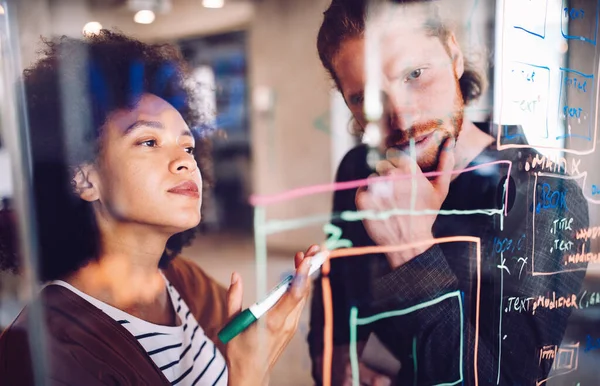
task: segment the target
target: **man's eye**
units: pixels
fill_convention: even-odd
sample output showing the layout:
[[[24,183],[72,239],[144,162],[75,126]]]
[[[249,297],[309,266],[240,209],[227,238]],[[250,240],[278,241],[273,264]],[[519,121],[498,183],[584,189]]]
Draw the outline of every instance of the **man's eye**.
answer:
[[[421,69],[417,69],[415,70],[409,74],[408,79],[414,79],[419,78],[422,74],[423,70]]]
[[[193,154],[195,149],[195,147],[186,147],[185,150],[188,154]]]
[[[155,140],[147,140],[139,143],[139,145],[149,147],[155,147],[157,145],[157,141]]]

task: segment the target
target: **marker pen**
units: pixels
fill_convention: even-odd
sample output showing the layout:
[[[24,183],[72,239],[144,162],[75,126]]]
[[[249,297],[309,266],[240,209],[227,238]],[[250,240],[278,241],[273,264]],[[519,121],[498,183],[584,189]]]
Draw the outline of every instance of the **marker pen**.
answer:
[[[268,293],[264,299],[255,303],[247,309],[243,311],[231,320],[218,334],[218,338],[225,344],[242,332],[274,306],[277,302],[287,291],[290,287],[293,281],[294,275],[289,275]],[[322,251],[311,257],[309,276],[317,272],[327,259],[329,255],[329,251]]]

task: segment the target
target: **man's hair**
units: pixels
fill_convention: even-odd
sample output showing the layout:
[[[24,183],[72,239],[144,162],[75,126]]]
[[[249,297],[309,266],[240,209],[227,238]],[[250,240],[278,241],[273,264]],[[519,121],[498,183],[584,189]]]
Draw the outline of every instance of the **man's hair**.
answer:
[[[146,44],[115,32],[102,30],[98,35],[87,35],[82,39],[63,37],[44,41],[43,57],[23,73],[33,170],[33,196],[35,205],[39,252],[39,268],[38,277],[42,282],[63,277],[73,272],[100,255],[100,237],[92,205],[75,194],[72,182],[77,165],[96,162],[101,150],[101,135],[108,116],[119,109],[134,109],[144,93],[151,93],[170,103],[182,116],[196,137],[196,154],[204,180],[208,177],[207,169],[209,144],[202,115],[194,108],[196,95],[188,82],[188,70],[178,50],[171,45]],[[160,263],[163,268],[194,238],[195,228],[172,236],[168,241]],[[17,269],[17,260],[5,261],[15,253],[4,252],[0,256],[5,258],[0,264],[5,269]]]
[[[335,83],[337,88],[341,91],[341,85],[333,67],[333,61],[343,42],[349,39],[360,38],[364,36],[366,21],[372,10],[367,8],[368,3],[374,3],[374,9],[387,4],[394,4],[405,5],[418,3],[427,7],[427,18],[423,26],[426,32],[431,36],[438,37],[447,50],[447,40],[452,31],[440,15],[439,8],[435,1],[427,0],[399,0],[387,1],[383,0],[378,2],[371,0],[332,0],[330,6],[324,13],[324,19],[319,31],[317,39],[317,48],[321,62]],[[459,81],[460,88],[465,104],[475,100],[482,94],[486,86],[486,79],[484,75],[480,74],[472,63],[465,57],[465,70]]]

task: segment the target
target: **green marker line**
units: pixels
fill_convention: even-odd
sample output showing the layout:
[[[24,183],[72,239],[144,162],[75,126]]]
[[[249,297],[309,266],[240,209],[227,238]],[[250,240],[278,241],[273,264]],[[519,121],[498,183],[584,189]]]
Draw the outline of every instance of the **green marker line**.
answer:
[[[357,329],[356,329],[358,317],[358,310],[356,307],[352,307],[350,311],[350,346],[349,344],[350,352],[350,357],[352,374],[352,378],[353,386],[360,386],[359,381],[359,369],[358,365],[357,344]]]
[[[417,186],[415,177],[417,172],[416,153],[415,141],[414,138],[410,138],[409,143],[409,150],[410,158],[415,162],[411,162],[411,172],[412,176],[411,181],[412,186],[411,195],[411,205],[410,207],[413,211],[416,205],[416,200],[417,196],[416,191]]]
[[[386,219],[392,216],[399,215],[424,215],[428,214],[449,215],[470,215],[474,214],[495,215],[502,215],[504,209],[486,209],[464,210],[430,210],[412,211],[408,209],[393,209],[379,212],[371,210],[359,211],[346,211],[341,213],[341,219],[347,221],[356,221],[366,219]]]
[[[254,209],[254,226],[255,230],[254,234],[256,263],[256,269],[257,299],[261,299],[266,295],[267,289],[267,253],[266,238],[267,234],[265,231],[265,208],[257,205]]]
[[[272,234],[306,227],[312,225],[319,225],[325,223],[329,223],[331,219],[331,214],[324,214],[322,215],[318,215],[307,217],[291,219],[292,220],[280,220],[276,219],[267,221],[266,225],[264,225],[264,230],[265,234]]]
[[[439,303],[447,299],[454,297],[460,298],[460,291],[453,291],[431,300],[409,307],[404,309],[392,311],[388,311],[368,317],[362,318],[357,318],[356,322],[357,326],[360,325],[366,325],[384,319],[397,316],[403,316],[408,314]]]
[[[411,191],[411,195],[410,208],[411,212],[415,211],[417,195],[417,184],[416,180],[417,168],[416,153],[415,140],[412,136],[409,141],[409,146],[410,158],[415,162],[411,162],[411,184],[412,188]],[[412,229],[412,216],[409,220],[409,225]]]
[[[254,206],[254,224],[255,258],[256,268],[255,266],[256,278],[256,289],[257,299],[263,299],[267,292],[267,246],[266,242],[267,236],[264,230],[264,225],[266,221],[266,209],[261,206]],[[267,338],[265,328],[258,328],[258,342],[265,342]],[[261,345],[262,348],[258,354],[262,359],[266,359],[267,355],[264,345]],[[264,323],[264,319],[260,319],[258,323]]]
[[[402,316],[439,303],[445,300],[456,297],[458,299],[460,315],[460,324],[459,371],[460,379],[451,383],[442,383],[433,386],[453,386],[463,382],[463,357],[464,335],[464,319],[462,299],[460,291],[454,291],[434,299],[400,310],[388,311],[368,317],[362,318],[358,318],[358,307],[352,307],[350,311],[350,343],[349,347],[350,351],[350,358],[353,381],[353,386],[359,386],[358,380],[359,370],[357,351],[357,327],[360,325],[366,325],[384,319],[396,316]]]
[[[414,373],[414,385],[416,386],[417,384],[417,376],[418,372],[417,361],[417,352],[416,348],[417,340],[417,336],[413,337],[412,353],[413,357]]]
[[[409,215],[413,216],[429,214],[450,215],[463,215],[482,214],[491,216],[496,215],[500,215],[502,221],[504,209],[486,209],[464,210],[434,210],[412,211],[408,209],[392,209],[387,211],[378,212],[370,210],[356,211],[343,211],[339,216],[335,216],[344,221],[361,221],[365,219],[386,219],[392,216],[399,215]],[[263,232],[267,235],[296,229],[325,222],[329,222],[332,217],[331,214],[320,214],[318,215],[288,220],[281,220],[277,219],[269,220],[263,226]]]

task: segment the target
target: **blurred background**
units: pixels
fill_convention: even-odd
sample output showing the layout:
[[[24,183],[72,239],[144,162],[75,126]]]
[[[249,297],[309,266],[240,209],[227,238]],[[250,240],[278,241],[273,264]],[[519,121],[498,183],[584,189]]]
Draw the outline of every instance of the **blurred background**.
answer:
[[[350,113],[320,64],[316,48],[316,38],[323,14],[331,0],[19,0],[2,5],[2,59],[0,67],[9,64],[19,71],[33,63],[40,45],[40,37],[77,36],[102,28],[116,29],[146,42],[163,42],[177,45],[193,69],[194,77],[201,85],[205,109],[222,131],[215,137],[212,155],[215,181],[205,201],[200,236],[183,252],[224,285],[228,285],[232,269],[238,271],[245,281],[245,304],[254,302],[257,292],[273,285],[293,270],[293,253],[326,239],[323,229],[331,209],[331,193],[323,193],[269,205],[263,210],[266,221],[286,220],[288,225],[311,216],[322,219],[297,228],[269,227],[255,213],[250,201],[252,195],[272,195],[303,187],[331,183],[340,160],[358,141],[350,133]],[[492,0],[466,0],[453,2],[451,18],[459,25],[461,45],[476,63],[486,67],[490,80],[499,75],[493,61],[504,53],[494,49],[503,30],[498,21],[511,16]],[[297,334],[275,369],[272,378],[272,385],[311,385],[310,364],[306,342],[308,314],[306,310]],[[14,277],[0,273],[0,331],[14,319],[26,300],[20,290],[22,283]],[[9,208],[16,193],[7,150],[0,142],[0,208]],[[492,99],[499,98],[491,80],[489,90],[478,102],[467,109],[467,117],[478,123],[492,116]],[[544,60],[560,67],[565,59],[564,52],[552,51]],[[595,49],[578,56],[582,62],[590,62],[594,73],[597,54]],[[268,258],[256,265],[256,244],[266,248]],[[514,115],[501,117],[503,123],[527,123]],[[587,170],[596,160],[591,158],[583,161],[581,170]],[[549,0],[557,9],[562,8],[562,0]],[[550,35],[546,41],[550,46],[558,43]],[[508,51],[520,44],[502,45]],[[0,99],[7,89],[5,84],[0,90]],[[554,129],[564,133],[564,125]]]
[[[331,193],[325,193],[267,206],[265,214],[267,220],[304,218],[308,215],[321,216],[324,220],[300,228],[271,234],[258,241],[266,240],[267,256],[266,266],[257,267],[255,257],[254,211],[249,201],[251,195],[277,194],[299,187],[331,183],[340,160],[358,141],[350,133],[350,113],[320,64],[316,48],[316,35],[329,0],[18,0],[2,11],[18,35],[10,38],[17,44],[11,47],[15,66],[22,70],[34,62],[41,38],[65,35],[76,37],[100,28],[117,29],[145,42],[165,42],[177,45],[194,70],[194,78],[203,85],[204,107],[223,132],[214,138],[213,161],[215,182],[205,200],[201,234],[183,254],[192,258],[217,280],[227,286],[233,269],[242,274],[246,287],[245,303],[250,304],[256,297],[258,275],[263,290],[276,283],[293,269],[292,257],[295,252],[326,239],[322,229],[331,209]],[[306,339],[309,312],[305,311],[298,333],[273,372],[272,385],[311,385],[308,349]],[[455,11],[459,21],[469,24],[468,34],[463,37],[467,48],[483,48],[493,40],[493,6],[475,0],[463,2]],[[22,307],[25,300],[19,293],[17,280],[4,274],[0,287],[0,327],[9,324]],[[7,151],[0,147],[0,197],[11,199],[14,191]],[[491,91],[472,111],[476,118],[484,119],[490,110]],[[492,51],[482,50],[481,61]]]
[[[331,91],[331,85],[319,61],[316,49],[316,34],[329,0],[290,1],[284,0],[21,0],[8,3],[1,11],[13,36],[3,35],[3,54],[13,56],[0,62],[5,67],[8,59],[21,71],[35,61],[42,37],[70,36],[79,38],[84,30],[90,32],[100,28],[117,29],[145,42],[163,42],[177,45],[193,69],[195,80],[200,82],[204,105],[200,107],[211,115],[221,132],[213,138],[213,163],[214,183],[204,201],[201,231],[193,245],[183,252],[226,287],[234,269],[244,278],[246,304],[254,303],[257,295],[254,232],[254,212],[249,200],[251,194],[275,194],[294,188],[331,182],[339,159],[355,142],[348,129],[349,115],[338,95]],[[293,270],[293,253],[326,239],[320,225],[268,237],[268,262],[260,270],[267,269],[265,287],[273,285]],[[299,331],[272,375],[272,385],[306,385],[311,383],[308,350],[306,343],[308,312],[304,313]],[[0,330],[11,322],[26,302],[23,280],[0,272]],[[269,208],[267,217],[290,219],[312,213],[328,214],[331,207],[331,195],[323,194],[305,201]],[[7,149],[0,147],[0,197],[7,199],[4,206],[9,206],[15,191]],[[336,119],[335,133],[331,122]]]

